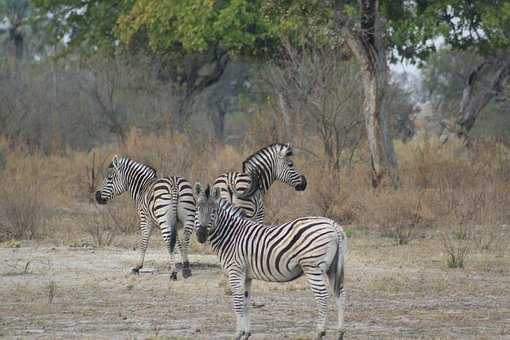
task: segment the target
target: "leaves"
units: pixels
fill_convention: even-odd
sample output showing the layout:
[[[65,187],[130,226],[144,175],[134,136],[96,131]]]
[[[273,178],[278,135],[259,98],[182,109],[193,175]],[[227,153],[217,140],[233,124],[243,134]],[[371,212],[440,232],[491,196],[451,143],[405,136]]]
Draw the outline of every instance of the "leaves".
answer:
[[[78,0],[34,0],[35,4],[50,13],[53,21],[52,31],[56,40],[70,38],[70,46],[84,46],[96,48],[115,48],[121,40],[128,47],[135,41],[141,41],[159,55],[196,53],[219,47],[227,50],[232,54],[242,54],[258,57],[268,57],[277,52],[281,44],[280,37],[284,35],[297,42],[313,37],[314,41],[321,41],[325,44],[336,44],[340,42],[338,25],[360,25],[358,2],[350,0],[337,1],[317,0],[274,1],[264,0],[132,0],[115,1],[93,0],[85,2]],[[489,0],[468,1],[462,0],[426,0],[404,1],[380,0],[379,4],[384,26],[379,27],[394,61],[399,57],[407,59],[424,59],[435,50],[437,37],[443,37],[446,43],[458,49],[474,47],[486,55],[496,48],[507,48],[510,43],[510,5],[509,1]],[[348,20],[339,22],[334,14],[339,9]]]

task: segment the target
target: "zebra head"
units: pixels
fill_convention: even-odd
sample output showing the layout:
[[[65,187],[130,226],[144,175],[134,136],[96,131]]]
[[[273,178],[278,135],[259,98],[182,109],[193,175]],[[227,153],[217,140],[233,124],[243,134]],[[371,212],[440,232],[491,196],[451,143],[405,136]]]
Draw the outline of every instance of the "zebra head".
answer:
[[[293,162],[288,158],[294,154],[290,144],[285,144],[277,143],[268,146],[258,151],[243,162],[242,169],[243,173],[247,173],[252,177],[251,186],[242,196],[245,197],[252,195],[257,190],[267,191],[273,182],[273,181],[278,180],[295,188],[296,191],[302,191],[306,189],[307,183],[306,179],[294,166]]]
[[[276,179],[291,186],[295,188],[296,191],[305,191],[307,184],[306,178],[294,166],[294,162],[288,158],[293,155],[293,151],[291,145],[287,143],[288,144],[276,144],[282,147],[277,151],[276,156]]]
[[[216,187],[211,190],[209,184],[204,191],[200,183],[196,183],[194,189],[197,200],[195,220],[195,224],[197,231],[197,239],[199,243],[205,243],[210,235],[215,229],[215,221],[218,207],[218,203],[220,199],[220,189]]]
[[[102,185],[95,195],[97,203],[102,204],[106,204],[110,200],[126,191],[126,186],[123,175],[120,170],[121,166],[121,159],[116,154],[113,158],[111,163],[107,169],[103,181]]]

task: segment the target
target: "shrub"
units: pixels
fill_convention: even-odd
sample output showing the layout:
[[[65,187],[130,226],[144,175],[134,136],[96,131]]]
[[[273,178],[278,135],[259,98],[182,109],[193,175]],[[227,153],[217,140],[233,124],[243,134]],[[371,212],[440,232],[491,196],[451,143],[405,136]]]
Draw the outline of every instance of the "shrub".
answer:
[[[446,254],[446,263],[449,268],[464,268],[465,259],[470,249],[470,240],[462,239],[464,240],[459,239],[455,240],[449,232],[443,232],[442,235],[442,243],[443,249]]]
[[[97,207],[97,212],[88,221],[85,228],[87,233],[91,236],[94,243],[97,247],[111,246],[115,237],[118,232],[116,229],[116,225],[111,222],[111,216],[106,207],[104,209]]]
[[[42,197],[37,186],[21,181],[14,180],[13,182],[5,181],[0,189],[0,240],[16,239],[15,240],[36,238],[42,236],[42,229],[46,219]]]
[[[400,191],[392,191],[382,192],[369,198],[365,198],[363,202],[364,207],[361,220],[368,226],[378,231],[381,236],[393,238],[396,245],[400,245],[407,244],[419,234],[420,230],[429,225],[432,218],[431,212],[424,204],[424,195],[413,191],[407,191],[403,189]]]

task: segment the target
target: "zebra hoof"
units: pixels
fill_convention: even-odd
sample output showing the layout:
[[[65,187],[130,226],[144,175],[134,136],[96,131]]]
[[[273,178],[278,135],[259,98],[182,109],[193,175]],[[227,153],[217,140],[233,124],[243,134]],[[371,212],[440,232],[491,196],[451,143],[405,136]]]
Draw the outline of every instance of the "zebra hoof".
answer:
[[[337,336],[337,340],[343,340],[344,335],[344,331],[342,330],[343,331],[339,331]]]
[[[188,268],[183,268],[182,272],[183,278],[187,278],[192,276],[192,273],[190,269]]]
[[[252,301],[251,306],[251,307],[255,309],[264,307],[266,305],[262,303],[257,303]]]
[[[170,280],[173,281],[177,281],[177,272],[172,272],[170,275]]]
[[[243,340],[248,339],[248,338],[251,334],[252,333],[247,333],[243,331],[239,332],[238,332],[235,337],[236,340]]]
[[[322,340],[325,335],[326,335],[326,331],[322,330],[324,331],[319,331],[317,334],[316,339],[318,340]]]
[[[136,267],[131,269],[131,274],[138,275],[139,275],[140,268]]]
[[[191,276],[193,276],[192,275],[189,262],[185,261],[187,262],[184,262],[182,268],[182,272],[183,278],[187,278]]]

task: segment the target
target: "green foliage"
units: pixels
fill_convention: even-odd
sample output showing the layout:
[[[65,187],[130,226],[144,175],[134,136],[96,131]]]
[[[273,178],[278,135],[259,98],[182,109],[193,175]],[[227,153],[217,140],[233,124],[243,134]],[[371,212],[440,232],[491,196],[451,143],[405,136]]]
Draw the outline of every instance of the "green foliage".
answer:
[[[348,238],[352,238],[353,234],[354,234],[354,232],[352,228],[345,228],[344,231],[346,235]]]
[[[202,51],[221,42],[222,46],[228,50],[237,51],[241,50],[248,46],[255,46],[261,40],[269,39],[267,25],[258,11],[256,2],[241,0],[225,1],[195,0],[186,1],[174,0],[165,1],[149,0],[136,0],[129,12],[119,17],[118,21],[117,32],[122,41],[129,42],[133,35],[141,30],[146,30],[150,46],[155,50],[163,52],[168,51],[177,46],[181,46],[187,51]]]
[[[114,29],[116,25],[117,18],[131,8],[133,0],[114,1],[92,0],[85,3],[80,0],[33,0],[33,3],[42,10],[48,13],[51,18],[50,23],[47,28],[53,44],[59,44],[64,40],[68,40],[68,51],[80,47],[82,53],[93,53],[99,48],[110,52],[116,45],[117,38],[114,33]]]
[[[431,51],[435,51],[435,47],[431,39],[441,36],[445,39],[445,43],[457,49],[475,48],[480,54],[490,54],[496,49],[510,47],[510,5],[509,1],[485,0],[472,1],[458,0],[424,0],[413,2],[388,1],[385,4],[385,12],[389,20],[389,36],[391,43],[405,59],[417,57],[423,59],[427,57]]]
[[[190,53],[220,47],[231,52],[260,57],[266,57],[277,51],[282,42],[280,38],[284,36],[302,42],[313,36],[314,41],[332,44],[340,42],[339,26],[348,25],[355,29],[368,20],[360,15],[359,2],[348,0],[338,1],[310,0],[280,1],[254,0],[224,0],[220,1],[206,0],[131,0],[115,1],[91,0],[85,4],[80,0],[34,0],[35,4],[52,14],[54,39],[60,40],[68,34],[71,40],[70,46],[86,45],[111,48],[116,46],[118,39],[125,43],[141,40],[146,41],[152,50],[159,54]],[[379,3],[381,15],[385,18],[384,35],[388,49],[396,61],[397,52],[400,57],[410,59],[425,59],[435,48],[433,39],[441,35],[448,44],[459,50],[474,46],[480,53],[489,53],[494,49],[507,47],[510,43],[510,5],[509,1],[483,0],[474,1],[456,0],[434,0],[400,1],[386,0]],[[341,12],[344,19],[338,21],[334,11]]]

